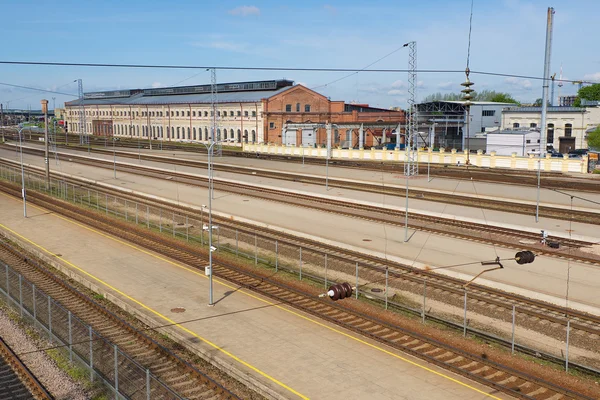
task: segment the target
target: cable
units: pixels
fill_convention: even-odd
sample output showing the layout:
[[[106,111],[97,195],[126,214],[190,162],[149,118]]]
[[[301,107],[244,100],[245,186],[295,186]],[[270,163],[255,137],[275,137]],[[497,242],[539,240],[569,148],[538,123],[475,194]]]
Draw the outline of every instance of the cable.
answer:
[[[42,89],[25,86],[11,84],[0,82],[0,85],[2,85],[19,88],[44,92],[49,93],[65,95],[74,97],[78,97],[78,95],[77,95],[66,93],[55,91],[46,90]]]
[[[409,72],[409,69],[363,69],[341,68],[311,68],[289,67],[259,67],[213,66],[174,65],[148,64],[117,64],[95,63],[52,62],[16,61],[4,61],[0,60],[0,64],[11,65],[59,66],[92,67],[126,68],[167,69],[201,69],[232,70],[265,71],[282,71],[315,72],[361,72],[384,73],[400,73]],[[545,80],[541,77],[504,73],[480,71],[471,71],[471,74],[475,74],[506,77],[512,77],[539,80]],[[457,73],[464,74],[463,70],[424,69],[422,70],[416,70],[417,73]],[[570,80],[563,79],[562,81],[572,83],[594,84],[597,83],[592,81]],[[70,96],[78,96],[67,94]]]
[[[34,94],[32,94],[30,95],[16,99],[9,100],[9,102],[15,102],[31,97],[36,95]],[[69,83],[62,85],[56,88],[55,90],[57,90],[63,87],[70,85],[75,82],[69,82]],[[37,89],[33,89],[32,87],[32,90],[39,90]],[[9,84],[5,84],[3,85],[7,85]]]
[[[471,1],[471,6],[469,24],[468,44],[468,50],[466,64],[467,69],[469,69],[470,57],[471,37],[472,30],[472,26],[473,8],[474,0]]]
[[[391,52],[371,63],[360,70],[347,75],[338,79],[332,81],[328,83],[318,86],[312,88],[313,90],[316,89],[328,86],[329,85],[335,83],[352,76],[357,74],[362,71],[366,70],[366,69],[384,59],[400,50],[406,46],[404,45],[400,47],[399,47]]]

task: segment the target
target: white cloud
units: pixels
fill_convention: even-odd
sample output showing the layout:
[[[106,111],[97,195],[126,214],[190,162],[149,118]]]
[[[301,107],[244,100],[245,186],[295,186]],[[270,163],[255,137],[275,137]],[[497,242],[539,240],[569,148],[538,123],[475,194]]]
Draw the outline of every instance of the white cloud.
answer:
[[[260,15],[260,10],[258,7],[254,6],[240,6],[230,10],[229,9],[229,14],[234,15],[244,16],[256,15]]]
[[[584,76],[584,80],[596,81],[600,81],[600,72],[596,72],[596,73],[589,74],[585,74]],[[564,80],[564,77],[563,78]]]
[[[153,87],[151,88],[159,88],[163,86],[163,84],[159,82],[153,82],[151,86]]]
[[[439,83],[437,86],[437,88],[444,90],[451,90],[453,89],[455,85],[453,82],[449,81],[447,82]]]
[[[402,90],[396,89],[391,89],[386,93],[391,96],[402,95],[406,93]]]
[[[532,90],[532,86],[533,86],[530,80],[526,79],[519,78],[513,77],[509,77],[504,80],[504,82],[516,89],[527,90]]]
[[[398,80],[394,82],[393,82],[391,86],[393,88],[407,88],[407,84],[403,81],[402,80]]]
[[[417,81],[417,88],[426,88],[426,86],[423,81]]]

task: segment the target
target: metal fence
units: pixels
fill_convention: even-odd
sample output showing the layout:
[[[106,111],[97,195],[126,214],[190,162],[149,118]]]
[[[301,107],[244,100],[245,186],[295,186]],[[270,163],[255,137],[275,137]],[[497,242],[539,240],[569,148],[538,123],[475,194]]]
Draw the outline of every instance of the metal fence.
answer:
[[[182,399],[178,395],[165,385],[147,369],[140,365],[120,350],[118,346],[95,331],[88,325],[26,279],[7,264],[0,262],[0,295],[19,312],[21,317],[48,335],[50,342],[59,346],[72,364],[89,371],[89,381],[100,385],[117,399]]]
[[[308,280],[326,289],[331,283],[350,282],[358,288],[354,294],[356,298],[360,296],[376,303],[387,309],[418,315],[424,324],[428,321],[438,322],[461,329],[465,336],[469,333],[481,334],[510,344],[512,351],[525,351],[533,354],[537,353],[562,361],[568,370],[570,361],[591,369],[600,370],[600,354],[597,347],[584,335],[571,335],[570,321],[567,317],[559,323],[549,324],[545,329],[546,335],[541,335],[533,329],[535,324],[530,316],[520,312],[518,304],[511,309],[494,308],[492,317],[483,316],[490,313],[489,304],[476,298],[476,293],[467,291],[452,295],[442,288],[432,288],[425,277],[421,281],[413,282],[398,278],[403,272],[393,271],[379,265],[363,265],[336,254],[305,248],[231,227],[213,225],[213,244],[219,252],[226,252],[248,260],[260,268],[269,268],[294,275],[301,280]],[[159,206],[150,206],[57,180],[52,179],[50,193],[64,199],[166,234],[201,245],[208,245],[207,211],[202,208],[196,218],[166,210]],[[13,167],[0,166],[0,176],[5,179],[20,183],[20,170]],[[35,174],[25,174],[27,187],[44,190],[43,176]]]

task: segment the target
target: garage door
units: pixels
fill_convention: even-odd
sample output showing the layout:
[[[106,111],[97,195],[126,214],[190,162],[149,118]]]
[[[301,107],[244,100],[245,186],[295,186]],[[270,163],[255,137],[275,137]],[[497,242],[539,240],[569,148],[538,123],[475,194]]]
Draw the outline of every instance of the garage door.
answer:
[[[305,147],[315,147],[316,141],[316,136],[314,130],[315,129],[303,129],[302,132],[302,146]]]
[[[283,143],[284,145],[289,146],[295,146],[297,145],[296,134],[296,130],[294,129],[286,129],[284,132]]]

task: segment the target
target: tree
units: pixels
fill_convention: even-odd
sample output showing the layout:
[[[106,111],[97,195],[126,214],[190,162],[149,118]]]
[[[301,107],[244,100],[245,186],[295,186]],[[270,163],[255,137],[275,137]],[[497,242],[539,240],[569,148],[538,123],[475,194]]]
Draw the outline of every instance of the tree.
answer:
[[[541,98],[539,98],[535,100],[534,105],[535,106],[542,106],[543,102],[543,99]]]
[[[596,129],[589,134],[587,139],[588,143],[588,147],[598,149],[600,149],[600,124]]]
[[[494,93],[496,94],[492,95],[488,101],[494,102],[505,103],[509,103],[520,104],[518,101],[513,98],[510,94],[506,93]]]
[[[574,103],[574,106],[579,107],[581,106],[581,100],[583,99],[591,101],[600,101],[600,82],[599,84],[595,84],[588,86],[583,87],[579,89],[577,97]]]
[[[479,92],[472,92],[472,101],[484,101],[495,102],[508,103],[521,104],[513,98],[509,93],[498,92],[491,90],[486,89]],[[449,93],[443,94],[439,92],[426,96],[423,100],[423,102],[441,101],[463,101],[463,93]]]

